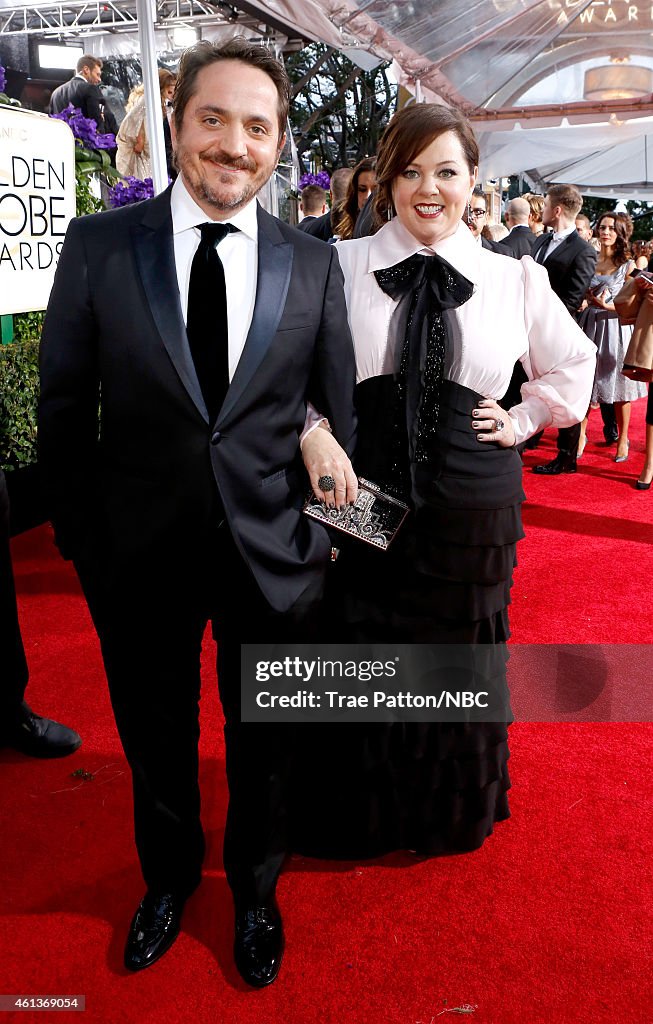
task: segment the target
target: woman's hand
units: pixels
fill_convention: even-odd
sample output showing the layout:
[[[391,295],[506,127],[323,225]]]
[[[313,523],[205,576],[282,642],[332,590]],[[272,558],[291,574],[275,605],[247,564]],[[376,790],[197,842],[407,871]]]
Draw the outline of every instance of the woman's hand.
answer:
[[[476,407],[472,412],[472,426],[475,431],[479,431],[476,436],[480,442],[494,442],[503,447],[514,447],[516,439],[512,422],[507,412],[501,408],[497,402],[491,399],[481,399]]]
[[[598,294],[588,293],[592,305],[601,309],[614,311],[615,308],[614,303],[609,300],[607,301],[602,297],[609,294],[609,290],[605,289]]]
[[[356,500],[358,489],[357,479],[349,458],[328,429],[317,427],[303,440],[301,451],[304,464],[309,476],[314,495],[328,506],[340,508]],[[319,486],[324,477],[330,477],[335,483],[334,489],[324,490]]]

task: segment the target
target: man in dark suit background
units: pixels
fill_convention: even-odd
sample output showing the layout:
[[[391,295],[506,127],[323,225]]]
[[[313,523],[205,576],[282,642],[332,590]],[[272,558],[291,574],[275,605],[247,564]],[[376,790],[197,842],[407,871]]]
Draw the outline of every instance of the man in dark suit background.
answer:
[[[284,140],[290,88],[284,68],[266,49],[235,39],[219,47],[204,42],[186,52],[181,62],[174,101],[173,142],[180,175],[168,191],[142,204],[74,220],[67,231],[44,328],[39,436],[41,465],[59,548],[76,566],[98,631],[118,730],[133,776],[136,842],[147,892],[134,917],[124,953],[129,970],[146,968],[166,952],[178,934],[184,902],[199,883],[205,844],[200,821],[197,752],[200,648],[208,619],[218,642],[218,681],[225,718],[226,763],[230,797],[224,844],[225,871],[235,902],[235,959],[242,978],[257,988],[276,979],[283,951],[283,932],[274,892],[287,847],[288,734],[279,726],[240,722],[240,644],[310,640],[331,547],[326,532],[301,512],[307,487],[302,455],[315,493],[332,506],[355,498],[356,479],[335,438],[351,453],[354,437],[353,395],[355,368],[337,253],[267,214],[254,199],[275,168]],[[309,402],[329,419],[302,440]]]
[[[29,756],[44,758],[64,757],[81,747],[81,739],[75,731],[57,722],[34,713],[24,699],[29,675],[19,623],[10,547],[10,514],[9,497],[4,473],[0,468],[0,747],[9,747]]]
[[[305,229],[308,234],[328,242],[335,235],[333,215],[344,201],[347,194],[347,189],[353,173],[352,168],[339,168],[332,172],[330,188],[331,207],[327,212],[310,223]]]
[[[100,87],[102,68],[102,61],[86,53],[77,62],[76,73],[70,80],[57,87],[53,92],[50,99],[49,111],[52,115],[60,113],[70,104],[79,109],[85,117],[92,119],[96,122],[98,133],[105,134],[116,129],[115,119],[106,106]]]
[[[326,211],[326,191],[319,186],[315,185],[308,185],[301,191],[300,200],[300,209],[303,214],[303,218],[297,226],[300,230],[307,231],[309,227],[317,218],[325,215]]]
[[[508,248],[514,257],[518,259],[525,255],[532,255],[532,248],[536,238],[535,234],[531,231],[528,222],[530,211],[529,203],[525,199],[515,198],[507,202],[504,214],[505,225],[509,228],[509,234],[502,241],[502,245]]]
[[[574,186],[561,184],[552,186],[547,193],[542,212],[543,224],[549,229],[536,240],[532,250],[532,257],[546,268],[552,289],[556,293],[572,316],[576,315],[588,289],[596,264],[596,250],[579,236],[574,220],[582,207],[582,196]],[[558,475],[562,473],[575,473],[577,468],[577,454],[580,432],[580,423],[572,427],[559,429],[557,442],[558,453],[553,461],[533,468],[533,472],[544,475]]]
[[[484,194],[480,188],[475,188],[465,212],[464,219],[472,234],[483,248],[508,256],[513,254],[501,243],[487,238],[481,233],[487,224],[487,202]]]

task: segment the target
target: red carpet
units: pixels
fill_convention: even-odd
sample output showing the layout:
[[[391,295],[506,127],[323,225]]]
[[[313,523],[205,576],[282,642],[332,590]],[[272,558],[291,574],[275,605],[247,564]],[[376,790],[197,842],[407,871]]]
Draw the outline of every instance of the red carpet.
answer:
[[[226,799],[220,713],[215,688],[212,646],[207,640],[202,715],[202,787],[209,848],[203,884],[190,901],[179,941],[161,963],[139,975],[128,975],[121,966],[125,929],[143,891],[131,838],[131,788],[109,707],[97,644],[74,577],[53,549],[47,528],[18,537],[13,545],[24,635],[33,677],[27,694],[35,708],[76,726],[84,737],[83,749],[65,761],[41,763],[1,751],[3,844],[0,883],[0,993],[86,995],[86,1020],[102,1024],[148,1022],[214,1024],[425,1024],[461,1020],[482,1024],[649,1024],[653,1019],[651,956],[653,729],[649,724],[604,723],[516,724],[511,731],[512,819],[501,825],[477,854],[419,862],[407,855],[358,866],[294,859],[279,886],[287,936],[286,959],[278,983],[260,993],[245,990],[230,961],[232,915],[220,855]],[[618,467],[611,460],[614,450],[589,442],[577,476],[539,479],[527,468],[552,455],[552,437],[526,459],[526,540],[521,544],[512,615],[514,643],[649,644],[653,636],[652,577],[653,493],[633,490],[643,457],[643,402],[634,404],[630,460]],[[2,1021],[48,1019],[29,1013],[2,1015]],[[590,439],[601,437],[599,414],[592,415]]]

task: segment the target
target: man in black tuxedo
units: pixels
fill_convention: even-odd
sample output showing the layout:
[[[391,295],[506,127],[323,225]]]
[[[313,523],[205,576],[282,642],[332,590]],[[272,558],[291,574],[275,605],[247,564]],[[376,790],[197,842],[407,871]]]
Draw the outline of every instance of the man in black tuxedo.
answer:
[[[337,168],[331,175],[330,193],[331,207],[327,212],[310,223],[305,229],[307,233],[327,242],[334,238],[334,223],[331,216],[345,200],[349,183],[352,177],[353,172],[352,168]]]
[[[518,259],[525,255],[532,255],[532,248],[537,236],[530,230],[528,222],[530,211],[529,203],[525,199],[516,198],[509,201],[506,205],[504,216],[506,226],[510,229],[508,235],[502,240],[502,244],[509,249],[512,255]]]
[[[60,113],[70,104],[79,109],[85,117],[93,119],[97,125],[97,131],[102,134],[116,130],[115,120],[106,107],[105,100],[100,89],[102,60],[87,54],[79,58],[76,68],[76,74],[68,81],[57,87],[53,92],[50,99],[49,111],[52,115]]]
[[[487,202],[484,194],[480,188],[475,188],[465,211],[464,219],[472,234],[482,247],[500,254],[509,256],[513,254],[501,243],[487,238],[481,233],[487,224]]]
[[[174,102],[173,140],[179,177],[165,193],[141,204],[73,221],[67,231],[44,328],[39,436],[41,464],[59,548],[76,565],[100,639],[116,722],[133,775],[136,842],[147,891],[133,919],[124,958],[131,971],[147,967],[167,951],[178,933],[184,902],[199,883],[205,843],[200,822],[197,748],[201,642],[208,619],[218,642],[218,681],[224,713],[229,804],[224,843],[225,872],[235,900],[235,960],[244,980],[260,988],[276,978],[283,950],[283,931],[273,893],[287,847],[287,805],[290,742],[282,726],[240,722],[240,644],[311,640],[331,546],[326,532],[302,513],[309,475],[315,494],[332,505],[354,500],[357,479],[334,438],[350,453],[354,442],[354,357],[336,251],[266,214],[254,197],[274,171],[283,143],[291,87],[283,66],[265,50],[238,38],[219,47],[201,42],[182,57]],[[328,418],[302,441],[309,402]]]
[[[9,747],[29,756],[43,758],[64,757],[81,747],[81,739],[75,731],[57,722],[34,713],[24,699],[29,675],[19,623],[10,547],[10,514],[9,497],[4,472],[0,469],[0,747]]]
[[[579,236],[574,220],[582,207],[582,196],[573,185],[553,185],[547,192],[542,212],[543,224],[550,230],[539,236],[532,249],[532,257],[546,268],[552,289],[556,293],[572,316],[576,315],[588,289],[596,264],[596,250]],[[559,429],[557,442],[558,452],[556,458],[546,464],[534,467],[533,472],[545,475],[558,475],[562,473],[575,473],[577,468],[577,454],[580,432],[580,423],[572,427]]]
[[[300,230],[307,231],[310,225],[326,213],[326,191],[317,185],[308,185],[301,191],[300,202],[300,209],[304,216],[297,226]]]

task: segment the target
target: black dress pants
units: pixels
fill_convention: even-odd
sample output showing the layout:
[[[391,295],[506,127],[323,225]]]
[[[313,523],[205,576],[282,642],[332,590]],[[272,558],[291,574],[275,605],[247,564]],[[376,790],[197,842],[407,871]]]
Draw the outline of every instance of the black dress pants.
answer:
[[[14,580],[10,553],[9,500],[4,473],[0,469],[0,726],[18,706],[23,699],[28,680],[28,670],[19,625]]]
[[[575,462],[580,438],[581,424],[579,423],[567,428],[560,428],[558,431],[557,444],[558,452],[562,455],[566,455]]]
[[[140,586],[131,579],[119,601],[106,594],[82,560],[77,566],[100,638],[112,704],[122,744],[132,771],[136,844],[147,888],[187,896],[199,883],[204,849],[198,778],[200,651],[205,626],[210,619],[218,648],[219,691],[225,717],[226,766],[229,800],[224,846],[225,872],[237,906],[265,903],[271,900],[287,849],[287,782],[293,761],[290,726],[241,722],[240,679],[240,644],[311,640],[322,584],[311,586],[287,614],[275,613],[262,596],[226,525],[216,531],[195,571],[175,572],[158,564],[139,577],[147,581]]]

